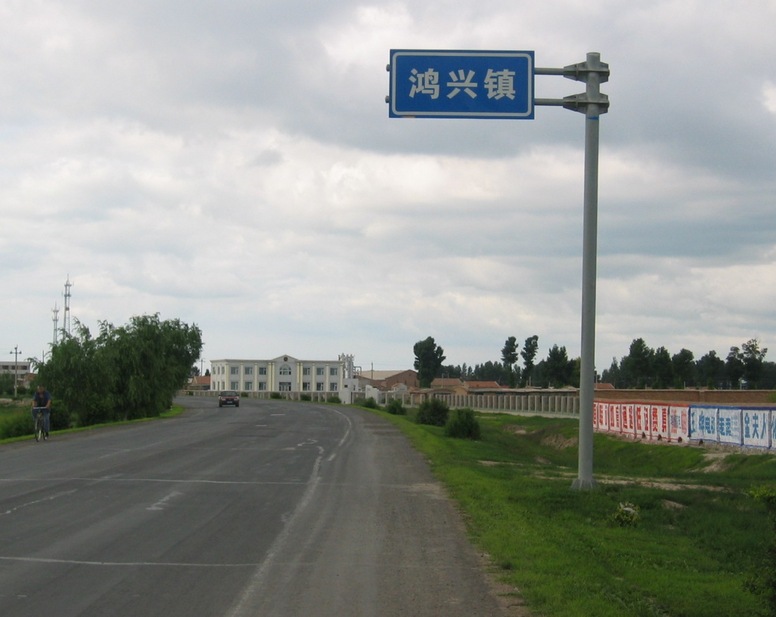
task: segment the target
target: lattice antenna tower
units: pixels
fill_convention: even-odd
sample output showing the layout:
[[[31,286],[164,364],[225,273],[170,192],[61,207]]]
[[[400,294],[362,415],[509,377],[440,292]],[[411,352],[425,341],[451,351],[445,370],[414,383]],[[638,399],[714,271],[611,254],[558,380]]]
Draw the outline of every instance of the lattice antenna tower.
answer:
[[[58,315],[60,310],[55,301],[55,305],[52,310],[53,332],[53,343],[54,347],[57,343],[58,335]]]
[[[74,284],[69,281],[69,273],[65,284],[64,301],[64,308],[63,331],[69,335],[71,328],[70,299],[71,297],[70,289]]]
[[[340,354],[338,360],[344,363],[344,378],[348,379],[352,379],[354,375],[354,355],[350,354]]]

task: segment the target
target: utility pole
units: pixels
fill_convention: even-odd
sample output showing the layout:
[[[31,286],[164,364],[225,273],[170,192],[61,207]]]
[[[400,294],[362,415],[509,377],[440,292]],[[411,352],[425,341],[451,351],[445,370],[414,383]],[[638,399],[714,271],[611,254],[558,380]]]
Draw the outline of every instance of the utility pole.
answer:
[[[21,352],[18,348],[18,345],[16,345],[13,351],[10,352],[10,354],[14,355],[14,398],[18,397],[17,396],[18,388],[18,357]]]

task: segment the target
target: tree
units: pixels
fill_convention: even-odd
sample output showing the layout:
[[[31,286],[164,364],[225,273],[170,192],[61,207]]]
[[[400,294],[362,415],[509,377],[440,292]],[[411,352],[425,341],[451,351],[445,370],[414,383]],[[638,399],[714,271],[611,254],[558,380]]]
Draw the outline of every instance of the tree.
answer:
[[[646,345],[644,338],[633,339],[629,349],[629,355],[623,358],[621,362],[621,370],[624,386],[632,388],[644,388],[653,384],[653,365],[654,351]]]
[[[760,349],[759,342],[757,339],[751,339],[742,345],[741,357],[744,367],[744,371],[743,376],[747,383],[747,387],[756,388],[760,386],[760,382],[763,372],[764,358],[767,353],[767,348]]]
[[[461,366],[449,365],[443,365],[438,372],[438,376],[449,378],[462,378],[462,370]]]
[[[133,317],[128,325],[117,328],[106,322],[100,322],[100,334],[94,338],[86,327],[76,321],[75,336],[67,335],[54,347],[48,360],[39,370],[40,381],[48,387],[56,401],[78,417],[79,424],[85,425],[157,415],[170,407],[174,393],[185,384],[192,364],[199,356],[202,346],[200,329],[174,320],[161,321],[158,315]]]
[[[776,389],[776,363],[772,362],[763,362],[763,369],[761,379],[759,386],[760,389]]]
[[[470,367],[468,367],[466,363],[463,363],[460,367],[460,377],[465,380],[470,371]]]
[[[716,351],[711,350],[696,362],[697,380],[697,384],[710,388],[716,388],[722,386],[725,379],[725,362],[717,356]]]
[[[9,373],[5,374],[0,374],[0,392],[5,394],[12,395],[14,390],[14,378],[12,374]]]
[[[739,347],[732,345],[725,362],[726,375],[731,388],[738,389],[741,387],[741,381],[745,372],[745,368],[741,351]]]
[[[570,385],[576,388],[580,388],[581,378],[581,357],[577,357],[570,361],[571,367],[571,379],[569,385]]]
[[[663,389],[672,387],[674,383],[674,376],[672,360],[667,348],[661,346],[654,353],[652,365],[654,378],[653,387]]]
[[[415,357],[414,366],[418,373],[419,382],[421,387],[426,388],[430,387],[431,383],[436,376],[443,363],[446,358],[443,349],[439,346],[437,346],[433,337],[429,336],[425,340],[416,342],[413,348]]]
[[[198,328],[186,325],[177,320],[160,320],[157,314],[133,317],[128,325],[115,331],[116,335],[115,345],[122,350],[116,359],[121,374],[129,376],[122,383],[122,405],[124,414],[129,418],[156,416],[170,407],[174,393],[186,383],[191,366],[197,359],[201,350],[201,334]]]
[[[620,374],[620,367],[617,361],[616,357],[612,357],[612,362],[609,369],[604,369],[601,379],[604,383],[612,384],[616,388],[622,386]]]
[[[538,335],[534,335],[527,338],[524,343],[523,348],[520,354],[524,362],[524,367],[522,377],[522,381],[523,385],[530,384],[531,376],[534,366],[534,362],[538,349]]]
[[[508,380],[510,388],[516,386],[516,375],[514,371],[514,366],[518,359],[518,345],[515,336],[510,336],[505,342],[505,344],[501,351],[502,355],[502,360],[504,367],[508,374]]]
[[[674,382],[674,386],[678,388],[683,388],[689,385],[692,386],[696,385],[696,365],[694,361],[694,356],[692,352],[683,348],[679,353],[674,355],[671,359],[673,368]]]
[[[573,363],[569,361],[565,346],[561,347],[555,344],[549,351],[545,366],[545,377],[551,387],[562,387],[570,384],[573,370]]]
[[[477,380],[488,381],[495,381],[501,384],[507,382],[508,378],[505,367],[498,362],[489,361],[481,365],[477,365],[475,372]]]

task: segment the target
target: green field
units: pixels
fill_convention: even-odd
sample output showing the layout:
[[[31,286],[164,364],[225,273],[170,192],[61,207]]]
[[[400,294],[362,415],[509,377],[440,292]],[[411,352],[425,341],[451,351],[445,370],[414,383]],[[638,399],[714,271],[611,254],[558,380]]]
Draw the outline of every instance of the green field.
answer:
[[[378,412],[401,427],[419,450],[427,456],[435,473],[459,504],[474,543],[488,555],[494,575],[514,593],[514,604],[525,603],[533,615],[546,617],[665,616],[701,617],[769,614],[761,597],[748,590],[747,583],[755,572],[761,572],[773,537],[765,505],[747,494],[754,487],[772,486],[776,475],[776,456],[762,453],[745,454],[696,446],[635,443],[597,433],[594,445],[595,490],[579,492],[570,489],[577,474],[577,446],[578,424],[577,420],[485,414],[479,416],[483,438],[477,442],[444,437],[442,428],[417,425],[410,418]],[[635,505],[636,516],[619,504]]]

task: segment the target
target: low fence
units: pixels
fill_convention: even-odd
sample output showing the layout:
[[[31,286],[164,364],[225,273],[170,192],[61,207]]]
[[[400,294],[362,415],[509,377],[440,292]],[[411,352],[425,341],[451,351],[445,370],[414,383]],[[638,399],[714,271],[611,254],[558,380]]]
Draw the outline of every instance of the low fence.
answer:
[[[407,391],[379,392],[375,391],[367,393],[381,405],[388,404],[391,400],[398,399],[404,406],[417,407],[423,402],[432,398],[445,402],[451,409],[460,408],[469,408],[476,411],[574,415],[579,415],[579,399],[577,391],[555,391],[491,392],[472,394],[458,394],[428,391],[411,392]],[[361,404],[368,395],[356,391],[353,395],[353,404]]]
[[[776,449],[776,407],[761,407],[679,404],[644,402],[615,402],[595,401],[594,406],[594,431],[612,433],[644,440],[675,442],[716,443],[747,448]]]

